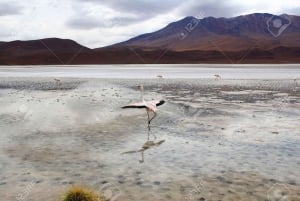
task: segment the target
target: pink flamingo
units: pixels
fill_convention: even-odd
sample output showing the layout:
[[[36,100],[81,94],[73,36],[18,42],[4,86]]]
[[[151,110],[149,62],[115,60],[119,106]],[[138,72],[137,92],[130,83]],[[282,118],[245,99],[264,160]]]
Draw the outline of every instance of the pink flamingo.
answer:
[[[156,76],[160,79],[161,79],[165,78],[161,75],[158,75]]]
[[[145,108],[147,112],[148,118],[148,129],[150,132],[150,124],[151,122],[156,116],[157,107],[165,103],[165,101],[163,100],[159,100],[145,101],[143,97],[143,94],[144,90],[143,85],[140,85],[142,100],[142,102],[134,103],[121,107],[124,109],[127,108]],[[153,112],[154,115],[150,118],[149,112]]]
[[[54,79],[55,83],[55,84],[58,90],[59,89],[60,91],[61,84],[61,80],[56,78]]]
[[[215,80],[221,80],[221,78],[222,80],[221,75],[217,74],[213,75],[215,76]]]
[[[297,87],[298,89],[297,84],[297,79],[296,76],[293,80],[294,82],[293,91],[297,91]]]

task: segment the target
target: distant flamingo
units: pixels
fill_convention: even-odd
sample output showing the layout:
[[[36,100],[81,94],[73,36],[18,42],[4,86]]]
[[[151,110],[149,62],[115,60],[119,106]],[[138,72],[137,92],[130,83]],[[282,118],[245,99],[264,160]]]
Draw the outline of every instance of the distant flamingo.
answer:
[[[61,88],[60,89],[61,85],[61,80],[56,78],[54,79],[56,88],[60,90]]]
[[[145,108],[147,112],[148,118],[148,129],[150,132],[150,124],[152,120],[156,117],[157,106],[159,106],[165,103],[165,101],[163,100],[159,100],[145,101],[143,97],[143,94],[144,90],[143,85],[140,85],[142,100],[142,102],[137,103],[133,103],[122,107],[123,109],[128,108]],[[149,112],[153,112],[154,115],[150,118]]]
[[[220,74],[216,74],[214,75],[215,79],[216,80],[221,80],[222,79]]]
[[[293,80],[294,82],[293,91],[297,91],[298,86],[297,85],[297,78],[294,78]]]
[[[161,79],[165,78],[161,75],[158,75],[156,76],[160,79]]]

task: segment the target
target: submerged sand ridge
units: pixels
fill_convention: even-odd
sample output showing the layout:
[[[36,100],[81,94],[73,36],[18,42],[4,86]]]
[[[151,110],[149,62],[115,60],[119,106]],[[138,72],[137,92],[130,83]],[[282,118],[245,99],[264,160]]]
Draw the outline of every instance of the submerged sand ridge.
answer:
[[[73,184],[89,185],[100,191],[110,190],[119,200],[276,200],[278,195],[287,200],[298,200],[300,191],[299,159],[300,147],[299,141],[300,93],[292,90],[293,82],[288,80],[224,80],[220,81],[208,80],[142,80],[64,79],[61,90],[57,90],[49,78],[36,78],[12,79],[0,80],[0,150],[0,195],[6,200],[15,200],[20,194],[28,200],[52,200],[65,188]],[[140,82],[144,84],[146,99],[163,99],[168,102],[159,108],[159,115],[153,122],[151,132],[158,138],[154,141],[166,140],[163,144],[150,148],[144,152],[144,163],[140,162],[142,153],[120,154],[127,151],[138,150],[147,142],[147,118],[145,110],[121,110],[120,107],[130,102],[141,100],[137,86]],[[31,186],[28,194],[23,190]],[[155,140],[151,134],[150,140]]]

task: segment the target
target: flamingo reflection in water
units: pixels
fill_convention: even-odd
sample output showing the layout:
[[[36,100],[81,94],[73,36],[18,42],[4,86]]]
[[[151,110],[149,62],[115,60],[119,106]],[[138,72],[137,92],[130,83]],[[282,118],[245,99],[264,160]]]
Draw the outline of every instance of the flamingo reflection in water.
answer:
[[[163,143],[165,142],[165,140],[161,140],[156,142],[155,141],[154,139],[153,141],[147,140],[143,145],[141,149],[130,151],[124,152],[121,154],[128,154],[137,153],[141,152],[141,156],[142,156],[141,160],[138,161],[141,163],[145,162],[144,161],[144,151],[149,150],[147,149],[153,148],[159,146]]]

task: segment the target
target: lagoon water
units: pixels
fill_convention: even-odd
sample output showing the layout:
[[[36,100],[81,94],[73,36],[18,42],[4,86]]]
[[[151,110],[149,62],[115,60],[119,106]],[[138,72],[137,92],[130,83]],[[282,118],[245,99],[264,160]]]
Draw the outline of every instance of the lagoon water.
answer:
[[[300,75],[300,64],[268,65],[249,64],[247,65],[211,64],[199,64],[189,65],[185,64],[169,65],[161,65],[157,64],[155,65],[94,65],[62,66],[56,66],[58,65],[50,66],[0,66],[0,77],[70,77],[93,78],[133,78],[144,79],[155,78],[159,75],[162,75],[166,78],[212,78],[214,74],[220,74],[223,79],[292,79]]]
[[[300,131],[300,83],[291,79],[300,75],[299,65],[260,66],[254,65],[239,66],[205,65],[173,65],[128,65],[120,66],[94,66],[0,67],[0,198],[7,201],[23,199],[33,201],[53,201],[67,188],[73,185],[82,185],[91,187],[104,194],[111,200],[122,201],[169,201],[203,201],[208,200],[236,201],[276,201],[298,201],[300,196]],[[150,140],[148,140],[147,115],[144,110],[122,110],[120,106],[140,100],[140,91],[136,86],[141,83],[145,84],[145,100],[163,99],[167,102],[159,108],[158,115],[151,124]],[[52,77],[62,78],[62,85],[58,87]],[[223,80],[215,81],[213,75],[217,73],[222,74]],[[167,79],[156,79],[159,74],[163,75]]]

